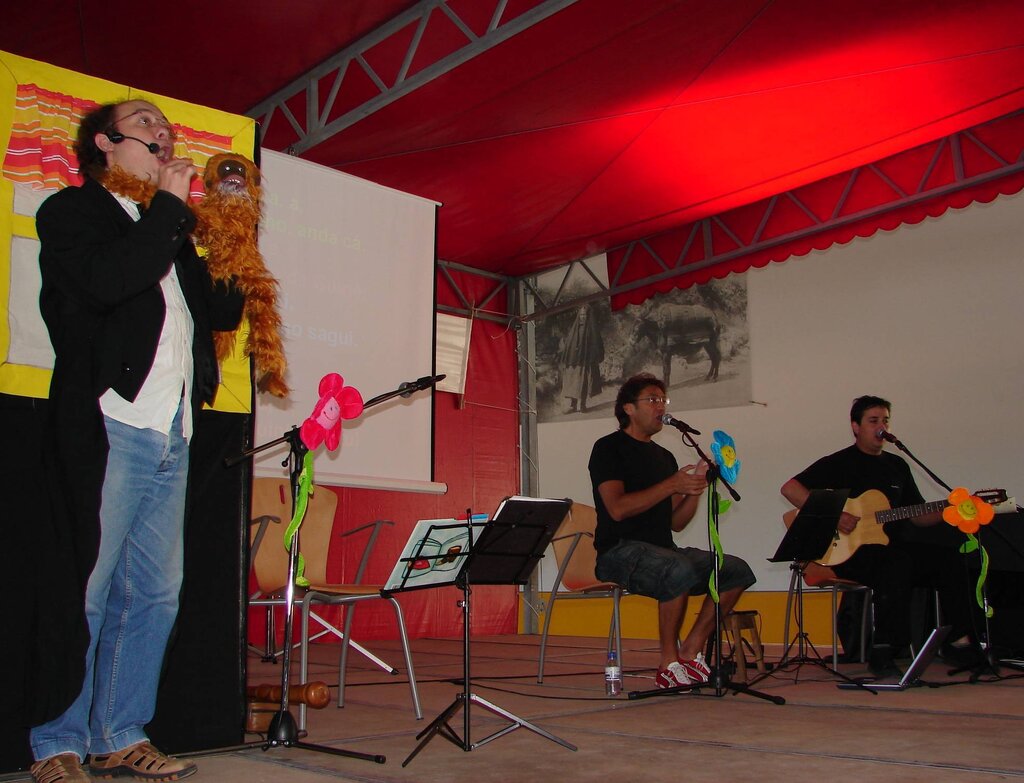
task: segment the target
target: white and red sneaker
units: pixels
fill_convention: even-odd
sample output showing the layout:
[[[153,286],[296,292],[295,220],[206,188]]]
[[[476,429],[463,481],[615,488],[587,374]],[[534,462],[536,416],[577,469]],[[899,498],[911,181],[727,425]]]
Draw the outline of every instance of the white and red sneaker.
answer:
[[[661,689],[692,686],[694,683],[683,666],[677,662],[672,662],[666,668],[658,670],[655,679],[657,687]]]
[[[691,681],[695,683],[707,683],[710,678],[711,671],[705,660],[703,653],[698,653],[694,659],[690,660],[680,660],[679,663]]]

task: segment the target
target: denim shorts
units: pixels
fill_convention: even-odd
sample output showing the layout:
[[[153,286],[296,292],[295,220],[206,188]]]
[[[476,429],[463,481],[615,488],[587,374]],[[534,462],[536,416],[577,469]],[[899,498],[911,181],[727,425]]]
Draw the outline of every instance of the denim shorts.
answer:
[[[660,602],[668,601],[685,594],[694,595],[706,595],[713,566],[709,551],[690,547],[684,548],[677,547],[667,548],[640,541],[624,540],[597,556],[596,574],[599,579],[620,584],[630,592],[656,599]],[[751,586],[757,580],[748,564],[738,557],[726,554],[719,572],[719,592]]]

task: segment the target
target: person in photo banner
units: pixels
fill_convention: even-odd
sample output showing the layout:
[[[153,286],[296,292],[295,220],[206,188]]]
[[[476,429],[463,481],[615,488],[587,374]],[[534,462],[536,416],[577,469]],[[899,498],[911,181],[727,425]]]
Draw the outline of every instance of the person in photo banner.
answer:
[[[711,673],[703,653],[716,622],[714,601],[705,599],[692,629],[680,643],[679,639],[689,595],[707,595],[713,566],[712,553],[701,549],[676,547],[672,534],[683,530],[692,520],[706,485],[707,464],[688,465],[680,469],[673,454],[652,440],[663,427],[662,418],[668,403],[665,384],[650,374],[641,374],[628,379],[618,392],[614,410],[620,429],[599,439],[593,446],[589,467],[598,522],[594,542],[598,553],[596,571],[597,578],[624,585],[630,592],[657,599],[661,660],[655,681],[659,689],[707,683]],[[755,576],[746,561],[727,554],[719,571],[720,610],[723,617],[733,608],[743,591],[755,583]]]
[[[564,413],[586,412],[588,398],[600,394],[602,387],[602,378],[600,372],[600,365],[604,358],[604,345],[596,318],[590,305],[583,305],[578,310],[573,323],[565,338],[561,354],[561,394],[565,401]]]
[[[183,526],[189,441],[200,404],[212,401],[219,380],[212,331],[235,329],[245,300],[231,282],[213,284],[189,237],[195,221],[186,203],[195,168],[189,159],[175,157],[173,128],[157,107],[141,99],[100,106],[82,119],[75,148],[84,183],[55,193],[40,208],[37,216],[42,284],[39,305],[55,354],[44,439],[55,539],[71,571],[68,623],[42,628],[36,646],[37,725],[32,728],[33,778],[40,783],[83,783],[91,776],[175,780],[197,771],[193,763],[168,757],[150,744],[143,728],[152,719],[162,661],[177,611],[183,568]]]
[[[837,526],[841,535],[857,534],[849,541],[863,540],[846,560],[829,564],[838,576],[873,588],[874,632],[868,668],[879,678],[897,678],[902,675],[893,658],[910,644],[912,593],[915,586],[938,589],[944,623],[952,626],[949,643],[943,648],[943,655],[958,665],[970,665],[979,660],[970,642],[970,595],[963,558],[953,549],[908,542],[901,531],[908,523],[926,527],[940,522],[942,503],[933,504],[937,510],[916,507],[926,505],[905,460],[883,449],[890,424],[891,402],[876,396],[861,396],[854,400],[849,414],[855,443],[815,462],[781,486],[781,494],[797,508],[801,508],[813,489],[849,489],[849,498]],[[906,507],[912,516],[878,525],[873,513],[890,508]],[[864,495],[871,490],[881,494]]]

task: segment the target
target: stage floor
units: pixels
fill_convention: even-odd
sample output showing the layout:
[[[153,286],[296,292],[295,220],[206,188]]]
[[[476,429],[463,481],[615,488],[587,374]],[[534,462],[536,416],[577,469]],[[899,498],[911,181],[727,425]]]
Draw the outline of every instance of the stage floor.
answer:
[[[412,643],[424,719],[415,721],[406,677],[382,673],[356,653],[351,657],[345,708],[337,709],[336,645],[313,645],[311,675],[332,685],[332,704],[321,710],[309,710],[307,741],[387,757],[385,765],[292,748],[223,751],[197,757],[200,773],[192,779],[227,783],[315,783],[322,781],[449,783],[503,783],[515,781],[628,781],[659,782],[861,780],[949,782],[1024,779],[1024,683],[1012,669],[1001,669],[1004,678],[967,683],[967,676],[947,677],[948,666],[936,661],[926,672],[926,681],[937,686],[873,694],[840,690],[831,674],[813,665],[774,674],[756,685],[761,692],[786,699],[782,706],[743,693],[717,696],[712,688],[693,693],[630,700],[625,692],[652,689],[656,651],[651,640],[624,640],[625,693],[611,700],[603,695],[603,640],[560,637],[551,639],[543,686],[536,683],[539,636],[504,636],[473,639],[473,694],[578,747],[575,753],[522,727],[468,752],[438,735],[403,769],[402,762],[417,746],[416,736],[461,693],[462,639],[421,639]],[[502,728],[504,720],[474,704],[470,737],[476,743]],[[249,658],[250,683],[279,682],[279,667]],[[367,645],[395,667],[402,659],[397,641]],[[840,670],[851,677],[867,675],[862,664],[846,664]],[[449,723],[461,735],[464,721],[460,711]],[[3,781],[27,780],[24,776],[0,776]]]

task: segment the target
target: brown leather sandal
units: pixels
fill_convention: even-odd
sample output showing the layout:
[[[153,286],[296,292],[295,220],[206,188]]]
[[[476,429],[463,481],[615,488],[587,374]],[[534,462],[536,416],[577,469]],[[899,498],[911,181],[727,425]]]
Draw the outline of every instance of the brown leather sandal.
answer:
[[[149,781],[176,781],[194,774],[198,770],[195,763],[168,756],[160,751],[148,741],[144,741],[114,753],[93,755],[89,762],[89,773],[98,778],[132,777]]]
[[[35,762],[30,769],[33,781],[37,783],[90,783],[90,779],[82,767],[81,762],[77,755],[73,753],[65,753]]]

